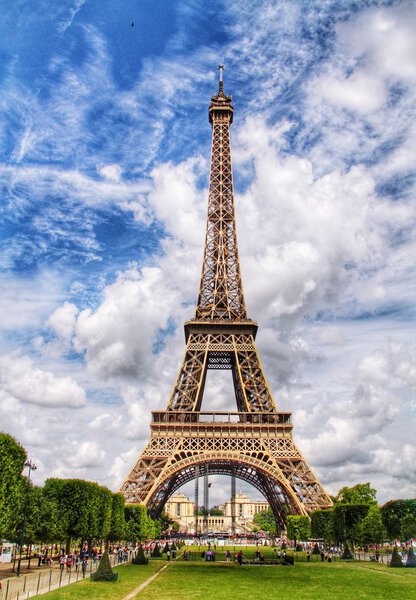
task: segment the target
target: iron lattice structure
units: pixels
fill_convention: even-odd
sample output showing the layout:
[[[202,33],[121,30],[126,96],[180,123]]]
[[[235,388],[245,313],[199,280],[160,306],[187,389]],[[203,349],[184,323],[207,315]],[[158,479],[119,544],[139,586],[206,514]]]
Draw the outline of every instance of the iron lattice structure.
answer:
[[[306,515],[315,510],[329,507],[333,504],[292,440],[291,413],[278,412],[260,362],[255,343],[257,324],[247,317],[240,272],[235,217],[230,138],[230,126],[233,120],[232,98],[224,94],[221,68],[218,94],[211,99],[209,118],[212,128],[212,148],[207,223],[204,258],[195,318],[185,324],[186,351],[166,411],[152,412],[151,438],[121,488],[128,503],[144,503],[154,517],[159,515],[169,497],[182,485],[207,473],[231,475],[250,483],[264,495],[270,504],[278,525],[283,526],[288,514]],[[200,412],[207,369],[231,369],[238,413],[214,413]]]

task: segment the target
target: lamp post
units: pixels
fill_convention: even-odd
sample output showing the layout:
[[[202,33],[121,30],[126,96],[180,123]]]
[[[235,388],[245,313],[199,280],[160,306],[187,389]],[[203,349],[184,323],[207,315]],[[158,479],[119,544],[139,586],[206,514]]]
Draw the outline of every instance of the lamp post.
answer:
[[[26,524],[28,506],[30,483],[30,479],[31,471],[37,470],[37,466],[30,460],[26,460],[23,466],[29,468],[28,477],[28,483],[26,489],[24,509],[23,520],[21,532],[20,545],[19,557],[17,571],[17,576],[20,576],[21,563],[22,555],[22,548],[24,540],[24,536]]]

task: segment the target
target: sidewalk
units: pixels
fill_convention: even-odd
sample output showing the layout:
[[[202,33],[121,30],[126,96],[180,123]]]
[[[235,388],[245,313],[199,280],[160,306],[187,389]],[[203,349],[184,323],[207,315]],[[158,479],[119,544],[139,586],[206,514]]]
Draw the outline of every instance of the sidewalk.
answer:
[[[25,600],[48,592],[73,583],[83,578],[81,568],[77,571],[74,569],[70,571],[65,570],[61,571],[58,564],[52,568],[32,566],[28,574],[23,567],[19,578],[15,576],[4,579],[0,579],[0,600]],[[97,570],[99,563],[98,559],[95,563],[91,560],[88,565],[86,577]],[[111,566],[115,566],[128,563],[117,563],[117,559],[116,555],[109,555]],[[2,574],[11,569],[12,564],[8,563],[5,567],[2,563],[0,570]],[[33,560],[31,565],[36,565],[37,561]]]

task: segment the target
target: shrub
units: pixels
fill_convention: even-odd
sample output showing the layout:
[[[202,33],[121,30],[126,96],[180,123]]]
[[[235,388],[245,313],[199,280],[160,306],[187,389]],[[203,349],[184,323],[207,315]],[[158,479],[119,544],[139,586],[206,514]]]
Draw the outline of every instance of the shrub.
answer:
[[[152,552],[152,557],[155,558],[160,558],[161,556],[160,546],[159,545],[157,541],[156,544]]]
[[[399,555],[398,550],[396,546],[394,546],[391,559],[390,566],[393,567],[397,568],[402,567],[404,566],[400,556]]]
[[[110,563],[107,551],[105,551],[102,557],[98,568],[95,573],[91,574],[91,580],[96,581],[117,581],[118,577],[118,574],[113,573]]]
[[[409,568],[416,568],[416,558],[414,552],[413,546],[410,546],[407,557],[406,564],[405,566]]]
[[[140,544],[136,555],[134,559],[132,560],[132,564],[139,565],[144,564],[148,564],[148,558],[145,557],[144,551],[142,545]]]
[[[349,560],[353,559],[353,556],[350,550],[347,542],[345,542],[342,555],[341,558],[344,560]]]

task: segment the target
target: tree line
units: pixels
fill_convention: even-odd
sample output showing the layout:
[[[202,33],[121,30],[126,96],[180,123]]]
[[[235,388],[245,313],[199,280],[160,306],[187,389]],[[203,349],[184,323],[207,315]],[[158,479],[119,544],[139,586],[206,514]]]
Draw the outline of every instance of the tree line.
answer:
[[[23,473],[27,455],[25,450],[11,435],[0,432],[0,538],[20,544],[22,532],[24,528],[24,544],[40,544],[44,545],[58,542],[65,545],[67,553],[74,542],[87,541],[90,548],[96,542],[106,544],[119,541],[137,542],[141,540],[159,538],[162,530],[169,524],[169,519],[165,518],[154,520],[149,517],[145,506],[130,504],[126,506],[124,496],[96,483],[79,479],[66,479],[48,478],[42,487],[34,485]]]
[[[305,541],[311,538],[324,540],[325,544],[344,544],[348,543],[352,546],[359,545],[363,546],[377,544],[390,540],[398,540],[405,541],[416,537],[416,499],[406,499],[392,500],[379,507],[376,500],[376,490],[370,487],[370,483],[360,483],[352,487],[343,487],[336,496],[331,498],[334,503],[333,508],[311,512],[311,517],[290,515],[287,519],[287,537],[295,542],[299,540]],[[254,522],[256,526],[272,535],[276,535],[276,526],[273,513],[270,509],[254,516]]]
[[[0,538],[20,544],[23,529],[25,545],[37,543],[44,545],[58,542],[65,545],[67,553],[74,542],[87,541],[90,548],[95,541],[105,545],[112,542],[125,541],[135,543],[141,540],[156,539],[174,522],[165,516],[157,520],[150,518],[144,505],[125,504],[124,496],[96,483],[77,479],[48,478],[42,487],[36,486],[22,474],[27,456],[25,449],[10,435],[0,432]],[[416,499],[404,500],[393,500],[379,507],[376,500],[376,490],[366,483],[349,488],[345,487],[333,498],[334,506],[330,509],[314,511],[310,517],[290,515],[287,519],[287,537],[295,541],[313,538],[322,539],[328,544],[346,543],[363,545],[378,544],[388,540],[406,540],[416,537]],[[269,510],[255,515],[253,521],[256,527],[275,536],[277,532],[273,511]]]

